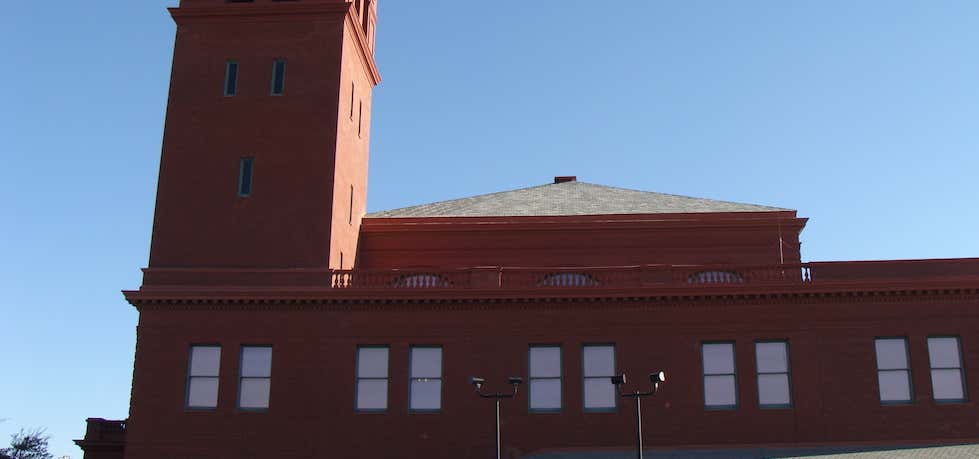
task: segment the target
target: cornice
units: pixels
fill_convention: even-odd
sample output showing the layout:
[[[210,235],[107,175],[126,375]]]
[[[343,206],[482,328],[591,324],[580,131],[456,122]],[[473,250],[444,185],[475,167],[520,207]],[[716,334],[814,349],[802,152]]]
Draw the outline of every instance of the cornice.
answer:
[[[215,19],[261,18],[276,17],[306,17],[313,15],[336,16],[349,13],[351,9],[350,3],[300,3],[295,3],[255,4],[242,7],[242,5],[220,6],[173,7],[168,9],[173,19],[179,24],[185,20],[202,18]]]
[[[802,231],[808,219],[784,213],[779,216],[755,214],[746,215],[703,216],[695,214],[663,214],[584,216],[519,217],[451,217],[384,219],[378,218],[364,218],[361,232],[367,234],[393,234],[410,232],[483,231],[551,231],[558,229],[565,231],[606,231],[610,229],[647,230],[668,230],[708,228],[712,229],[769,228],[781,225],[786,234]]]
[[[668,291],[613,290],[601,291],[537,290],[526,292],[473,291],[459,292],[437,291],[405,292],[395,295],[388,292],[344,292],[331,289],[185,288],[157,288],[123,292],[128,302],[138,309],[243,309],[258,308],[279,309],[283,307],[342,309],[380,308],[386,310],[417,309],[421,306],[436,306],[451,309],[468,309],[497,305],[537,305],[545,308],[566,309],[573,304],[593,309],[598,304],[635,304],[658,307],[710,306],[721,307],[782,304],[858,304],[890,302],[954,303],[967,301],[979,303],[979,286],[949,285],[910,287],[906,286],[849,288],[825,288],[799,290],[729,289],[701,289],[696,291],[672,289]]]
[[[368,45],[366,32],[361,25],[353,11],[353,3],[349,3],[349,12],[346,16],[346,24],[355,31],[354,36],[358,49],[359,56],[371,80],[373,86],[377,86],[381,81],[381,77],[374,56],[373,52]]]

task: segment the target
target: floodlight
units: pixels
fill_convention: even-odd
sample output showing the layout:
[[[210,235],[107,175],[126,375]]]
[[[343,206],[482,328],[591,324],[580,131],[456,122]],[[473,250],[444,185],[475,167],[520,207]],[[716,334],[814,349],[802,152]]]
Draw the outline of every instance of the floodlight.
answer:
[[[622,385],[626,383],[626,377],[624,373],[616,376],[612,376],[610,379],[612,384],[617,386]]]
[[[654,385],[660,383],[667,381],[666,380],[666,373],[663,371],[655,371],[648,376],[650,380]]]
[[[484,383],[485,383],[485,379],[484,378],[476,377],[472,377],[471,379],[471,383],[475,388],[476,390],[480,390]]]
[[[508,383],[515,386],[522,384],[523,380],[521,377],[509,377],[508,379]]]

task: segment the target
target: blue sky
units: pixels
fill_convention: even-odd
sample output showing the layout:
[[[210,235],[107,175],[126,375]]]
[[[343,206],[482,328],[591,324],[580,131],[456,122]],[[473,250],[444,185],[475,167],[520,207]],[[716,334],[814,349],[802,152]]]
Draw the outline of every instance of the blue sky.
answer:
[[[598,3],[581,0],[471,2],[386,0],[380,3],[378,58],[384,81],[375,94],[369,200],[371,211],[546,183],[555,175],[577,175],[583,181],[638,189],[796,208],[811,220],[803,236],[804,260],[979,257],[977,201],[979,194],[979,55],[979,3],[972,0],[759,1],[691,0]],[[174,29],[165,9],[177,0],[107,0],[91,2],[54,1],[9,2],[0,18],[0,53],[5,59],[0,88],[0,145],[4,161],[0,173],[0,237],[2,304],[0,403],[0,440],[21,426],[47,426],[56,456],[82,457],[69,440],[83,436],[85,416],[126,418],[137,315],[118,291],[138,287],[147,258]]]

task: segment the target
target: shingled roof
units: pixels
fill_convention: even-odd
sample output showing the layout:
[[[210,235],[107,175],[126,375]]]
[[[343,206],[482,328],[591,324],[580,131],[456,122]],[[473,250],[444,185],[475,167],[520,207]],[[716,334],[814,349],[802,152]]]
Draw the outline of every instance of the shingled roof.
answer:
[[[774,212],[791,210],[781,208],[697,198],[611,187],[582,182],[569,177],[554,180],[556,183],[520,189],[371,213],[366,216],[372,218],[453,217],[551,216],[690,213],[743,212]]]

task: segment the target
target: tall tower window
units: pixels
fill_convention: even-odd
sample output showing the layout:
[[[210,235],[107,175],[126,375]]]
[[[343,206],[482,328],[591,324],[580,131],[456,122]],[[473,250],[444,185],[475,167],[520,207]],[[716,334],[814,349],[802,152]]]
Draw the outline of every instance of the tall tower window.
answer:
[[[349,197],[348,216],[348,224],[352,224],[353,218],[353,208],[354,188],[351,184],[350,189]]]
[[[240,161],[238,188],[238,195],[241,197],[247,197],[251,195],[252,191],[253,177],[254,161],[254,157],[243,157]]]
[[[237,92],[239,64],[236,61],[230,60],[226,62],[226,74],[224,84],[224,96],[235,96]]]
[[[271,95],[282,95],[284,91],[284,80],[286,65],[286,61],[283,59],[276,59],[273,64],[271,87]]]
[[[362,134],[363,116],[363,103],[361,100],[359,104],[358,123],[358,134],[359,138]]]
[[[350,120],[352,121],[354,116],[355,95],[356,91],[355,83],[353,81],[351,84],[350,102],[349,115]]]

